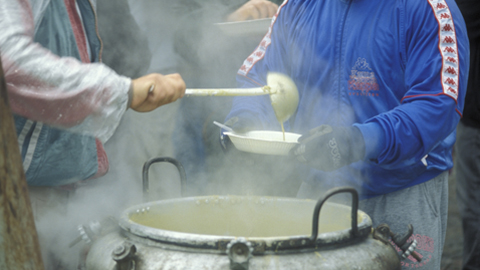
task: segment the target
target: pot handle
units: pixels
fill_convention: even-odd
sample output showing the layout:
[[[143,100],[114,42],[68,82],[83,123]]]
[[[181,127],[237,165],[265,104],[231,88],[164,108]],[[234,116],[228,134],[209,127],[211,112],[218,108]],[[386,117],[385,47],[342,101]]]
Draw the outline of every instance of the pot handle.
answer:
[[[186,184],[186,175],[185,170],[182,164],[177,160],[173,158],[169,157],[157,157],[151,159],[144,163],[143,169],[142,169],[143,191],[144,201],[146,202],[148,201],[149,185],[149,179],[148,172],[151,165],[155,163],[163,162],[167,162],[172,164],[175,165],[179,172],[181,185],[181,195],[183,195],[185,190]]]
[[[352,211],[351,215],[352,225],[351,223],[353,237],[356,237],[358,234],[358,228],[357,215],[359,200],[358,192],[354,188],[350,187],[337,187],[339,188],[334,188],[328,191],[323,197],[319,199],[315,207],[313,215],[312,230],[312,234],[310,238],[311,243],[314,244],[317,238],[318,234],[319,217],[321,208],[326,201],[328,199],[335,194],[347,192],[352,194]]]

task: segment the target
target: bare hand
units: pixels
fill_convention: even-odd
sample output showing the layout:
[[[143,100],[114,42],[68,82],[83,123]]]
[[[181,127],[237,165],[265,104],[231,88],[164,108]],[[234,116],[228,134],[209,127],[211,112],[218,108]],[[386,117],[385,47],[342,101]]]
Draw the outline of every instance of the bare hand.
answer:
[[[234,12],[229,15],[225,20],[229,22],[237,21],[241,21],[257,19],[268,18],[272,17],[276,14],[278,7],[275,3],[265,0],[250,0]]]
[[[132,80],[133,88],[133,95],[130,107],[132,109],[139,112],[149,112],[161,106],[175,101],[184,96],[186,87],[185,83],[179,74],[162,75],[162,74],[154,73]]]

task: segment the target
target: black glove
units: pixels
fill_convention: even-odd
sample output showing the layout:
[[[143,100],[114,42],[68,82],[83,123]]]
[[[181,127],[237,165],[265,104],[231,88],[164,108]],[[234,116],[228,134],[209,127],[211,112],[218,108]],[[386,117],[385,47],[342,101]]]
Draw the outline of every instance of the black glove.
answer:
[[[363,136],[359,129],[355,127],[334,127],[327,125],[323,125],[309,131],[308,133],[301,136],[298,140],[300,144],[294,147],[289,153],[295,155],[298,160],[310,166],[323,171],[331,171],[336,170],[344,166],[363,159],[365,154],[365,144]]]
[[[259,125],[255,120],[248,118],[236,117],[232,117],[223,124],[231,128],[232,128],[235,133],[245,133],[249,131],[259,129]],[[226,130],[222,128],[221,130],[220,137],[220,143],[224,151],[228,151],[233,145],[228,136],[224,134],[227,130]]]

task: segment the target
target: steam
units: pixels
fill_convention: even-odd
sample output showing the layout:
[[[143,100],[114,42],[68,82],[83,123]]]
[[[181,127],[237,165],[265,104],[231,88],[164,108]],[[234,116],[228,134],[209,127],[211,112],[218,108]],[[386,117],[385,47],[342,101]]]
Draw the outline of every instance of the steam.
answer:
[[[177,169],[170,164],[153,164],[150,170],[150,199],[159,200],[184,196],[217,195],[246,195],[295,197],[308,169],[289,157],[256,155],[233,150],[224,154],[219,142],[219,129],[212,121],[223,122],[231,107],[231,97],[186,97],[180,101],[161,107],[153,112],[144,114],[128,111],[114,135],[105,145],[109,159],[110,169],[106,176],[93,180],[89,180],[70,197],[68,204],[37,217],[36,224],[39,232],[46,269],[53,269],[52,264],[58,260],[65,269],[76,269],[80,260],[79,255],[84,247],[84,242],[68,249],[69,244],[79,236],[77,227],[95,220],[101,220],[108,216],[118,217],[126,208],[143,202],[142,183],[142,168],[144,163],[152,158],[164,156],[177,158],[183,164],[187,172],[187,188],[182,195],[180,187],[180,179]],[[141,29],[147,38],[139,43],[147,46],[151,53],[147,60],[143,54],[128,49],[126,45],[131,44],[130,36],[124,35],[112,43],[105,42],[105,64],[113,64],[118,72],[131,77],[138,77],[151,72],[166,74],[179,71],[189,88],[214,87],[236,87],[236,72],[244,60],[255,48],[262,37],[221,38],[218,31],[211,28],[201,28],[201,32],[190,28],[213,18],[209,13],[199,17],[187,8],[182,11],[176,4],[183,1],[139,1],[129,0],[129,7],[139,27],[131,29],[120,28],[121,23],[104,26],[106,32],[115,30],[120,33],[136,33]],[[326,191],[330,187],[342,185],[342,180],[332,175],[331,181],[323,184],[320,190]],[[98,16],[117,16],[110,8],[111,2],[102,10],[100,0]],[[340,119],[328,119],[321,115],[317,117],[320,123],[334,124]],[[323,194],[316,193],[304,195],[315,200]],[[312,73],[328,76],[328,74],[314,69]],[[215,3],[215,9],[227,9]],[[196,4],[209,1],[189,1]],[[331,102],[325,99],[324,104]],[[303,130],[294,132],[307,132]]]

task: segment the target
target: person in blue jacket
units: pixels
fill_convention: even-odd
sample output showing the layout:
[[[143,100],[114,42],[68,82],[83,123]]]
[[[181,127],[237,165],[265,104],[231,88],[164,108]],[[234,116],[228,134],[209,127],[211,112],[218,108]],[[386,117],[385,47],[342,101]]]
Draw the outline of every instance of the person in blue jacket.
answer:
[[[416,241],[420,261],[410,256],[402,262],[402,268],[439,269],[446,230],[448,186],[448,171],[452,166],[452,147],[455,141],[455,129],[462,115],[467,82],[469,49],[465,23],[456,3],[451,0],[388,1],[378,0],[285,0],[273,20],[268,33],[238,71],[237,80],[242,87],[256,87],[265,85],[268,72],[278,72],[290,76],[297,85],[300,99],[297,111],[285,124],[287,131],[303,134],[298,145],[290,153],[300,161],[298,165],[305,174],[297,197],[318,199],[329,188],[337,186],[351,186],[357,189],[361,197],[360,207],[372,218],[374,227],[386,222],[394,232],[401,233],[412,223],[415,232],[407,242]],[[259,97],[238,97],[234,99],[232,108],[225,122],[237,130],[261,129],[268,130],[281,130],[268,97]],[[228,142],[222,134],[223,143]]]

